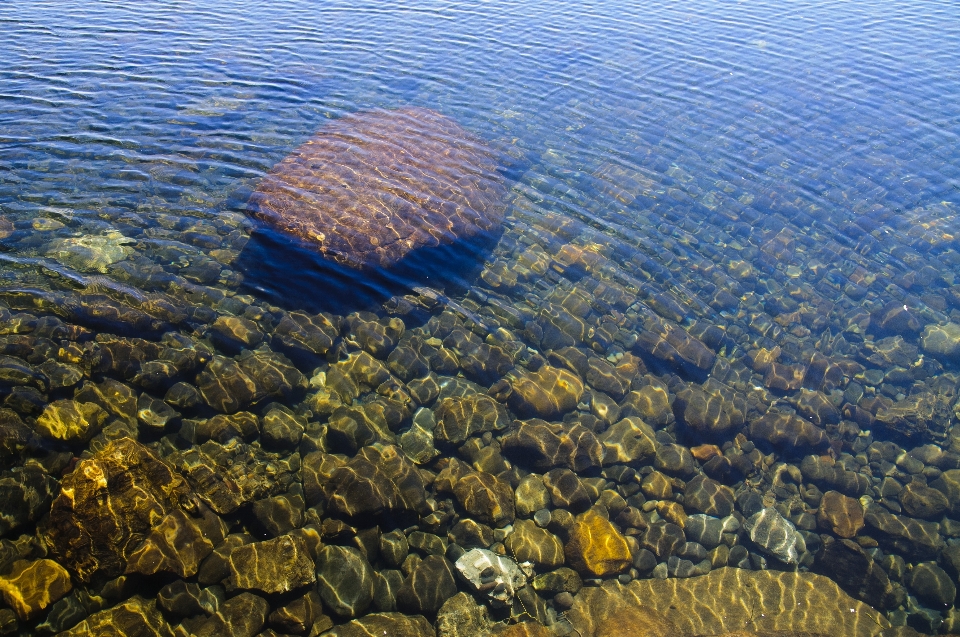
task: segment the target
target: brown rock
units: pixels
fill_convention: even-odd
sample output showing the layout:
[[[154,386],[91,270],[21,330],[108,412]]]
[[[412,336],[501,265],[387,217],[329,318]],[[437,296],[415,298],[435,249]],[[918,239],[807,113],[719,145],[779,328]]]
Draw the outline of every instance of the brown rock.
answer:
[[[428,109],[408,107],[396,110],[378,110],[347,115],[330,123],[273,168],[263,180],[250,200],[259,218],[300,239],[328,257],[351,267],[388,267],[415,249],[443,244],[492,230],[501,223],[503,212],[503,188],[490,150],[450,119]]]
[[[544,365],[535,373],[523,373],[512,381],[513,391],[509,399],[510,404],[520,415],[550,419],[558,417],[576,408],[584,389],[583,382],[574,374],[567,370]]]
[[[823,495],[817,515],[818,526],[822,529],[831,532],[841,538],[853,538],[864,525],[864,515],[863,508],[859,501],[835,491],[830,490]]]

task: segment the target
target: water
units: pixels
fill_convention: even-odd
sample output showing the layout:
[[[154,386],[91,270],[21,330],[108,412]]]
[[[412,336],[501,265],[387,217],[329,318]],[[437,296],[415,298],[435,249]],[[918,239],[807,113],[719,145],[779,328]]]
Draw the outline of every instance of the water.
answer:
[[[947,515],[960,504],[948,481],[960,443],[954,432],[959,356],[936,345],[937,326],[960,322],[960,170],[958,137],[960,22],[952,3],[612,3],[270,3],[13,3],[0,6],[0,296],[7,305],[4,352],[39,367],[47,354],[98,382],[110,376],[149,398],[162,399],[173,380],[200,383],[195,374],[213,354],[232,356],[241,348],[209,331],[217,317],[243,316],[270,334],[289,312],[400,316],[409,331],[423,326],[459,356],[463,375],[506,403],[511,418],[538,414],[505,393],[538,369],[568,366],[612,403],[644,388],[670,397],[657,442],[722,446],[727,456],[750,457],[751,471],[706,472],[736,490],[741,517],[754,511],[738,497],[751,489],[793,519],[810,544],[801,571],[817,568],[817,498],[807,490],[838,490],[896,514],[936,524],[941,543],[932,553],[914,550],[868,519],[860,544],[880,563],[894,554],[913,564],[938,561],[955,586],[952,550],[960,531],[949,517],[912,508],[904,484],[931,485],[948,495]],[[492,147],[508,194],[503,233],[484,245],[459,244],[439,257],[374,271],[358,271],[321,260],[250,217],[247,201],[266,172],[327,123],[352,112],[419,106],[445,114]],[[58,349],[64,340],[89,344],[95,333],[156,339],[168,331],[208,338],[200,364],[155,383],[116,367],[98,370]],[[118,425],[90,441],[40,444],[2,456],[9,469],[36,455],[58,480],[72,457],[129,432],[169,459],[200,439],[178,434],[175,423],[152,431],[134,418],[131,432]],[[337,360],[363,347],[369,315],[354,315],[329,355],[299,358],[273,341],[313,384],[309,390],[260,396],[244,405],[264,417],[271,400],[284,403],[320,426],[328,417],[309,400]],[[913,579],[884,566],[894,588],[911,594],[881,608],[888,620],[929,632],[958,626],[954,612]],[[48,401],[71,398],[84,379],[38,388],[35,405],[14,390],[23,380],[3,380],[2,394],[30,427]],[[449,329],[426,321],[444,312],[511,359],[498,368],[476,344],[448,343]],[[816,452],[869,481],[858,487],[811,476],[800,460]],[[546,419],[583,422],[601,436],[603,399],[584,396]],[[753,423],[795,429],[794,411],[829,437],[792,445]],[[81,331],[53,333],[16,312],[58,316]],[[43,509],[6,532],[4,540],[44,532]],[[684,410],[697,396],[710,396],[730,422]],[[804,469],[802,484],[780,484],[779,462]],[[741,532],[739,541],[775,569],[787,568]],[[233,512],[224,515],[234,529],[271,535]],[[32,332],[56,343],[32,341],[33,359],[13,341]],[[188,420],[205,421],[211,412],[174,403]],[[47,611],[20,621],[18,631],[31,635]],[[442,452],[496,470],[453,446],[438,445]],[[410,429],[412,409],[389,427],[397,434]],[[600,364],[571,364],[570,345]],[[355,406],[383,399],[361,387]],[[922,467],[913,471],[899,453],[912,450]],[[649,474],[652,458],[627,464]],[[445,538],[446,522],[429,528]],[[669,515],[645,513],[647,524]],[[332,444],[325,451],[356,454]]]

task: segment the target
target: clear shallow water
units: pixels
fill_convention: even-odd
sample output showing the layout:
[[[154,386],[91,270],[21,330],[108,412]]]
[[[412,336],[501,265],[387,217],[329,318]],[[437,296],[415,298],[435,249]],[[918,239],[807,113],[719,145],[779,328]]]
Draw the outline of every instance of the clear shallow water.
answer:
[[[676,381],[703,384],[708,371],[663,359],[632,343],[655,330],[648,318],[660,315],[704,340],[737,370],[713,369],[710,375],[749,396],[757,412],[795,402],[797,388],[777,389],[762,371],[742,365],[749,351],[780,346],[785,365],[808,365],[812,351],[853,361],[881,376],[850,369],[842,384],[821,388],[852,423],[862,405],[850,383],[898,402],[948,384],[941,401],[949,415],[955,399],[955,358],[898,382],[889,369],[923,367],[923,358],[868,363],[874,342],[897,334],[918,347],[923,327],[958,320],[958,147],[958,9],[948,3],[704,3],[585,6],[565,3],[425,4],[279,3],[266,8],[237,3],[97,4],[9,2],[0,7],[0,235],[0,277],[6,288],[75,293],[77,280],[49,268],[58,263],[85,277],[104,274],[117,284],[177,298],[190,283],[239,293],[239,304],[215,304],[215,296],[192,292],[221,316],[264,304],[348,313],[424,285],[440,289],[492,331],[504,326],[522,346],[547,353],[551,342],[526,325],[576,289],[588,297],[587,327],[616,323],[621,332],[579,341],[604,358],[636,350],[653,375],[677,389]],[[451,273],[406,269],[369,275],[313,263],[307,272],[266,238],[266,251],[247,252],[246,199],[267,170],[330,120],[348,112],[408,105],[428,107],[449,116],[505,154],[502,171],[512,189],[504,235],[497,246]],[[122,259],[94,264],[68,249],[78,237],[105,237]],[[931,441],[951,450],[953,417],[927,418],[932,434],[898,441],[905,450]],[[521,275],[517,286],[478,276],[484,258],[490,273],[520,262],[542,277]],[[888,304],[905,304],[919,326],[878,328]],[[682,429],[674,436],[686,444],[729,441],[732,436],[706,437]],[[216,314],[194,311],[181,330],[202,329]],[[67,318],[110,332],[112,324],[80,313]],[[603,297],[595,282],[615,282],[627,295]],[[564,257],[564,243],[604,259]],[[521,253],[546,253],[540,272]],[[722,329],[726,338],[709,341],[704,324]],[[862,454],[854,436],[841,451]]]

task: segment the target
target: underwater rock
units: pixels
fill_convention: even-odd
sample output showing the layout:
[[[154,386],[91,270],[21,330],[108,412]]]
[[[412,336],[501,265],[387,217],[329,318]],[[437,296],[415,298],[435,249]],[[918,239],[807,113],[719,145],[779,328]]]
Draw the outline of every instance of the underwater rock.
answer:
[[[373,601],[374,589],[373,568],[357,548],[327,545],[322,548],[316,560],[316,575],[318,590],[326,606],[339,616],[347,618],[361,616]]]
[[[927,519],[939,519],[950,506],[949,500],[942,492],[919,481],[910,481],[900,494],[900,502],[905,512],[912,517]]]
[[[398,608],[411,613],[435,615],[446,600],[456,594],[457,590],[453,567],[447,559],[441,555],[429,555],[420,562],[406,578],[398,592],[396,598]]]
[[[927,325],[921,337],[921,345],[923,352],[946,361],[955,360],[960,356],[960,324],[950,322],[943,325]]]
[[[604,459],[604,450],[592,431],[576,423],[562,424],[551,424],[538,418],[520,422],[517,427],[501,439],[501,446],[504,455],[515,462],[538,471],[546,471],[556,467],[568,468],[579,472],[594,466],[599,466]]]
[[[510,606],[517,591],[527,583],[527,577],[514,561],[485,549],[475,548],[468,551],[457,560],[455,566],[461,577],[472,586],[474,591],[485,596],[494,608]]]
[[[257,323],[247,318],[231,316],[221,316],[210,326],[208,334],[215,345],[219,348],[232,353],[237,353],[243,349],[252,349],[264,340],[264,335]]]
[[[488,608],[484,605],[479,603],[471,596],[464,592],[460,592],[447,600],[438,612],[436,626],[437,632],[445,637],[472,637],[483,634],[491,625]]]
[[[98,432],[106,420],[108,415],[100,406],[94,403],[80,403],[73,400],[58,400],[48,405],[37,419],[37,430],[42,436],[55,440],[71,443],[86,442]]]
[[[588,577],[604,577],[621,573],[629,569],[632,564],[632,557],[628,542],[613,525],[596,511],[592,509],[576,517],[564,549],[568,564],[578,572]]]
[[[8,387],[22,385],[27,385],[32,386],[44,392],[48,390],[49,382],[43,373],[37,370],[25,361],[11,356],[0,356],[0,386]]]
[[[859,501],[832,490],[823,494],[817,514],[817,522],[819,527],[834,534],[841,538],[853,538],[864,525],[863,507]]]
[[[864,517],[865,522],[881,545],[888,546],[905,557],[919,560],[934,559],[944,547],[944,541],[939,532],[939,525],[934,522],[928,522],[894,514],[875,504],[867,507]]]
[[[787,564],[796,564],[799,560],[798,543],[802,546],[802,542],[793,523],[782,517],[775,508],[765,508],[750,517],[744,524],[744,528],[753,542],[764,552],[778,559]]]
[[[502,222],[504,190],[490,150],[451,119],[427,109],[410,107],[394,110],[379,110],[350,114],[333,121],[278,164],[263,178],[250,201],[257,217],[307,243],[326,256],[349,267],[389,267],[417,248],[441,245],[495,229]]]
[[[305,594],[280,607],[273,610],[268,617],[268,622],[270,626],[279,631],[296,634],[304,634],[314,628],[318,621],[331,621],[323,615],[322,601],[318,593],[314,590],[310,590]]]
[[[904,600],[903,590],[894,587],[887,574],[879,564],[857,544],[850,540],[826,541],[817,553],[813,566],[813,570],[829,577],[836,582],[845,592],[877,609],[883,610],[898,607]]]
[[[201,395],[209,406],[218,411],[229,414],[234,413],[249,406],[257,398],[257,387],[253,379],[245,373],[241,367],[235,360],[221,356],[214,356],[201,373],[197,376],[196,383]]]
[[[311,584],[316,580],[313,561],[306,543],[301,537],[293,535],[284,535],[270,540],[248,544],[235,548],[229,555],[230,576],[226,581],[228,590],[243,589],[256,591],[268,594],[286,593]]]
[[[172,509],[157,525],[153,527],[142,543],[128,556],[126,573],[140,573],[146,575],[153,575],[159,573],[172,573],[182,578],[192,577],[196,573],[202,560],[213,551],[214,545],[222,540],[226,531],[219,519],[208,510],[207,520],[196,521],[180,509]]]
[[[830,443],[824,430],[797,416],[786,412],[781,412],[771,409],[762,418],[750,422],[749,433],[751,438],[764,441],[786,453],[794,453],[807,452],[811,450],[823,449]]]
[[[637,390],[629,392],[619,404],[621,417],[637,417],[657,429],[673,422],[675,418],[672,408],[670,396],[665,386],[659,383],[646,385]]]
[[[514,523],[512,532],[505,538],[504,545],[517,562],[530,562],[542,568],[555,568],[561,566],[564,562],[564,549],[560,539],[545,529],[539,528],[532,520],[519,520]]]
[[[54,478],[38,467],[34,466],[24,466],[0,473],[0,536],[5,536],[11,531],[23,525],[35,522],[47,512],[59,486]],[[6,433],[0,428],[0,436]]]
[[[59,637],[82,637],[125,636],[134,635],[145,637],[173,637],[174,633],[164,618],[153,599],[146,599],[140,596],[135,596],[108,609],[97,612],[75,626],[59,634]],[[199,637],[203,634],[198,632],[193,633]],[[226,633],[234,636],[240,633]],[[203,637],[213,637],[208,633]]]
[[[43,535],[56,559],[73,572],[80,581],[88,582],[95,573],[104,573],[107,577],[120,575],[126,567],[126,561],[151,529],[168,513],[177,509],[190,493],[187,483],[166,463],[141,444],[129,438],[122,438],[108,444],[90,458],[80,461],[74,471],[63,478],[60,495],[53,502],[49,516],[43,526]]]
[[[208,441],[199,446],[173,453],[168,458],[193,488],[197,495],[219,515],[230,514],[245,503],[285,491],[293,481],[300,468],[300,457],[297,453],[284,458],[233,438],[224,444]]]
[[[194,628],[191,637],[219,637],[227,634],[233,637],[253,637],[258,634],[265,624],[270,608],[266,600],[252,593],[244,592],[221,603],[216,612],[207,618]]]
[[[54,240],[48,247],[47,254],[64,264],[83,272],[95,272],[106,273],[108,266],[123,260],[133,254],[134,250],[130,245],[136,243],[135,239],[125,237],[119,231],[111,230],[102,235],[87,235]]]
[[[845,594],[837,585],[824,576],[801,572],[755,571],[736,568],[719,568],[702,577],[634,580],[624,587],[615,581],[605,582],[602,586],[585,588],[577,595],[575,605],[567,614],[567,618],[582,637],[663,637],[677,635],[721,635],[766,636],[847,635],[853,637],[873,637],[891,625],[882,614]]]
[[[466,464],[452,458],[448,465],[437,476],[434,487],[438,493],[453,493],[460,505],[466,510],[468,514],[479,522],[501,527],[511,523],[515,519],[514,496],[513,491],[509,483],[487,472],[472,471]]]
[[[622,464],[628,464],[648,461],[655,456],[658,448],[656,437],[651,427],[639,418],[635,417],[626,417],[611,426],[598,437],[603,447],[602,461],[603,465]]]
[[[592,505],[593,501],[577,474],[570,470],[561,468],[552,470],[543,475],[543,483],[549,493],[552,504],[555,508],[566,509],[574,513],[578,513],[586,510]]]
[[[72,587],[69,573],[60,565],[48,558],[34,561],[20,560],[14,562],[6,573],[0,577],[0,592],[6,604],[13,608],[20,620],[30,620],[71,591]]]
[[[406,615],[395,612],[387,612],[385,613],[372,613],[333,628],[326,632],[322,633],[323,637],[367,637],[385,635],[392,637],[437,637],[433,627],[427,619],[420,615]]]
[[[702,476],[697,476],[687,482],[684,492],[684,506],[695,512],[721,518],[725,518],[734,511],[734,494],[732,489],[713,480]]]
[[[328,314],[323,313],[311,316],[301,312],[292,312],[284,315],[274,329],[273,334],[273,345],[282,351],[286,349],[290,355],[303,354],[317,356],[323,356],[331,349],[339,336],[340,328],[339,320]]]
[[[433,432],[435,440],[460,445],[469,437],[478,433],[503,430],[507,425],[509,417],[505,408],[490,397],[482,394],[472,394],[467,396],[451,396],[443,398],[435,410],[436,426]]]
[[[923,562],[913,566],[908,572],[904,581],[910,591],[924,604],[936,610],[944,610],[953,606],[956,595],[956,585],[949,575],[934,562]]]
[[[567,370],[544,365],[536,372],[527,372],[519,374],[511,382],[513,390],[509,398],[509,405],[522,416],[548,419],[556,418],[576,408],[584,389],[583,383],[578,377]]]

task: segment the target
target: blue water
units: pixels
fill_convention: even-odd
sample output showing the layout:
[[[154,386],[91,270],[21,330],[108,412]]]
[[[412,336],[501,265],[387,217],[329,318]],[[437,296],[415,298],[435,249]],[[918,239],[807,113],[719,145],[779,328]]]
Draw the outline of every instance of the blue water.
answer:
[[[749,350],[783,348],[783,363],[806,365],[813,350],[866,363],[873,340],[898,333],[876,328],[880,308],[901,303],[920,323],[902,335],[916,345],[923,326],[960,321],[960,11],[955,2],[732,2],[387,2],[44,2],[5,0],[0,15],[0,287],[76,292],[78,276],[106,275],[117,284],[177,297],[187,283],[218,288],[237,298],[235,306],[211,303],[219,315],[256,305],[336,311],[378,310],[386,299],[424,285],[437,289],[460,315],[510,330],[533,351],[546,348],[527,323],[582,280],[615,282],[631,296],[626,303],[594,298],[582,318],[589,324],[615,323],[632,336],[579,342],[607,360],[619,360],[655,314],[702,335],[704,321],[724,330],[723,345],[711,346],[738,368],[720,379],[743,392],[765,392],[763,376],[742,365]],[[248,218],[247,199],[267,171],[330,120],[352,112],[409,105],[427,107],[449,116],[497,150],[510,198],[503,235],[494,247],[464,252],[447,273],[415,267],[374,273],[295,261],[277,236]],[[927,376],[883,383],[889,364],[856,381],[895,402],[940,384],[956,391],[957,360],[946,360]],[[62,257],[64,244],[86,237],[116,237],[126,252],[103,266]],[[491,284],[490,270],[513,267],[527,248],[548,254],[550,277],[528,276],[515,285]],[[649,369],[667,382],[703,383],[706,372],[646,358]],[[604,265],[560,263],[563,247],[604,255]],[[934,437],[897,441],[907,448],[931,441],[956,451],[960,441],[941,426]],[[843,391],[852,377],[825,391],[838,408],[865,395]],[[763,394],[760,404],[791,403],[795,389]],[[848,459],[864,450],[854,437],[840,446]],[[793,239],[789,251],[777,252],[775,238]],[[520,308],[518,320],[505,320],[504,307]],[[677,312],[665,308],[660,294],[679,304]],[[875,318],[865,338],[864,316]]]

